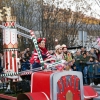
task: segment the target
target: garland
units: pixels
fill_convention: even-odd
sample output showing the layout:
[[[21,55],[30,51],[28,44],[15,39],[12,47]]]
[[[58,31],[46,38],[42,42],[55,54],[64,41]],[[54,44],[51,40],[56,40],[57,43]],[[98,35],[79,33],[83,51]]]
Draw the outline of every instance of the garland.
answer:
[[[15,58],[17,56],[14,54],[12,54],[12,57]]]

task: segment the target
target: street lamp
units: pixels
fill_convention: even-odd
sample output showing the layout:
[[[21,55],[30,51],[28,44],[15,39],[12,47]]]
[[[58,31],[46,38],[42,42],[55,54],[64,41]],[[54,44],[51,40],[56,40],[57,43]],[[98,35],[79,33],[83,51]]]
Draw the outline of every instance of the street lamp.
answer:
[[[55,45],[59,44],[58,43],[58,39],[55,39]]]

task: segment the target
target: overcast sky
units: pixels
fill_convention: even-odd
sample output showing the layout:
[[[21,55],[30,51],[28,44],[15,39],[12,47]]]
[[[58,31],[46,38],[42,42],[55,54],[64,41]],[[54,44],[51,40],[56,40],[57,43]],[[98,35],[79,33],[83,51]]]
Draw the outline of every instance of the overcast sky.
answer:
[[[44,1],[50,3],[48,4],[53,4],[54,3],[56,5],[54,6],[60,7],[64,9],[64,8],[68,9],[66,8],[70,8],[74,11],[77,11],[77,7],[79,11],[81,11],[88,16],[92,16],[96,18],[100,19],[100,14],[99,16],[100,12],[100,2],[97,0],[54,0],[55,1],[53,2],[53,0],[44,0]]]

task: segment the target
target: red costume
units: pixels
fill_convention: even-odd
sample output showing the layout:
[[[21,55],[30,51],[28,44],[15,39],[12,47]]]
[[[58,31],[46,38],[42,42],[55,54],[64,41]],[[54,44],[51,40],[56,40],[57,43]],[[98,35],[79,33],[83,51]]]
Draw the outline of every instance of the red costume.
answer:
[[[30,60],[30,63],[33,64],[33,68],[36,68],[41,66],[40,63],[40,62],[37,51],[35,49],[34,52]],[[48,51],[47,48],[43,48],[39,46],[40,51],[43,59],[44,60],[51,58],[51,56]],[[40,38],[38,39],[38,43],[40,43],[43,39],[46,43],[46,39],[42,38],[44,39]]]

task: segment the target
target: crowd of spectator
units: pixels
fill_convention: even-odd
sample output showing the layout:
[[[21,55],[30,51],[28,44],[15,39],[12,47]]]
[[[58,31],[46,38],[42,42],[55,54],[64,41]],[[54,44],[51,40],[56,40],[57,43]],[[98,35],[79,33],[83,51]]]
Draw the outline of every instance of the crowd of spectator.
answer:
[[[57,60],[55,61],[59,60],[63,60],[62,59],[66,61],[64,64],[64,69],[62,70],[73,71],[71,70],[75,71],[79,71],[82,72],[83,76],[83,80],[84,84],[87,84],[92,83],[94,75],[95,76],[99,76],[100,74],[100,65],[99,67],[100,63],[99,65],[100,59],[100,50],[95,48],[90,48],[92,49],[88,51],[83,47],[82,47],[74,52],[75,53],[70,53],[72,52],[68,50],[66,45],[65,44],[61,45],[59,44],[55,46],[55,50],[48,50],[49,55],[50,53],[51,58],[53,58]],[[20,58],[21,68],[22,72],[23,71],[28,69],[35,68],[31,66],[31,68],[30,67],[30,60],[32,56],[34,53],[35,52],[31,53],[29,48],[28,48],[26,49],[25,50],[25,51],[17,53],[19,54],[18,57]]]

